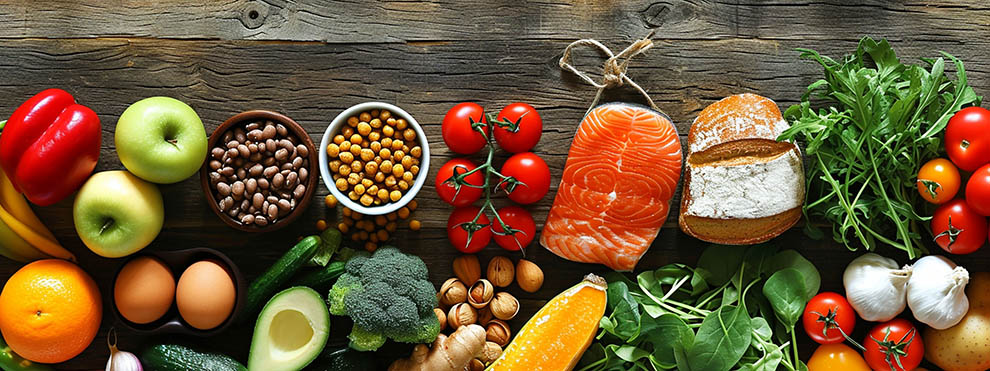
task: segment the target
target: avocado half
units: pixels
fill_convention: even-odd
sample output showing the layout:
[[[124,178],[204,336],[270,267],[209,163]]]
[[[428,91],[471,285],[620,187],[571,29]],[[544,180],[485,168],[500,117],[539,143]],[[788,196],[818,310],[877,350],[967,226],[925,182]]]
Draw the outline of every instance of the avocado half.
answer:
[[[314,360],[323,350],[328,338],[330,324],[329,313],[324,301],[317,292],[307,287],[292,287],[278,293],[267,303],[260,313],[256,323],[248,360],[248,371],[266,371],[301,370]]]

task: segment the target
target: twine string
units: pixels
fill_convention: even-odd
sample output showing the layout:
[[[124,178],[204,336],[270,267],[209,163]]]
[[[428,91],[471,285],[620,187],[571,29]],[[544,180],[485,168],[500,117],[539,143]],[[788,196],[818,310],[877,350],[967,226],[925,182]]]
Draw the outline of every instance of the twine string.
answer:
[[[573,42],[566,47],[562,56],[559,61],[560,68],[568,70],[589,84],[597,88],[596,94],[586,114],[597,105],[606,89],[628,84],[640,93],[654,110],[662,112],[646,91],[625,73],[632,58],[646,51],[652,47],[653,43],[651,39],[655,32],[655,30],[645,37],[631,44],[619,53],[615,54],[607,47],[595,39],[581,39]],[[573,50],[578,47],[589,47],[597,49],[608,57],[603,64],[601,82],[596,81],[588,74],[575,67],[571,62]]]

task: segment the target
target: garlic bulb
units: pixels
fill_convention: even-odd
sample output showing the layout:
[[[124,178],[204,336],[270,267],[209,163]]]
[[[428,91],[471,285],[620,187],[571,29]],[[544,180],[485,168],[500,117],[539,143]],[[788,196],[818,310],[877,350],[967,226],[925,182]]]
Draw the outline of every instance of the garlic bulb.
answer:
[[[110,356],[106,366],[105,371],[143,371],[143,368],[138,357],[133,353],[119,350],[116,345],[117,341],[115,329],[111,328],[107,339],[110,352]],[[113,340],[111,342],[111,336]]]
[[[853,260],[846,268],[843,275],[843,279],[847,300],[861,318],[868,321],[879,322],[887,321],[894,318],[904,310],[906,303],[906,286],[912,274],[911,267],[907,266],[899,270],[897,263],[892,259],[886,258],[874,253],[867,253]]]
[[[927,256],[918,260],[913,266],[913,272],[907,286],[907,302],[917,320],[939,330],[949,328],[960,322],[969,309],[969,302],[964,291],[969,279],[968,271],[942,256]]]

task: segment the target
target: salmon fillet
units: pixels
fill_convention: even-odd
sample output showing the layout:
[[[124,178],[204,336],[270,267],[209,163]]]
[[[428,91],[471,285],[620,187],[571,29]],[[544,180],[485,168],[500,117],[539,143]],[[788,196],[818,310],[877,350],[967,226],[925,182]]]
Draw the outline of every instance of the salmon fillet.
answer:
[[[617,271],[631,271],[650,246],[668,215],[670,204],[680,177],[682,161],[681,148],[676,128],[666,116],[650,108],[622,103],[611,103],[596,107],[583,119],[571,146],[560,185],[541,235],[540,244],[559,256],[572,261],[603,264]]]

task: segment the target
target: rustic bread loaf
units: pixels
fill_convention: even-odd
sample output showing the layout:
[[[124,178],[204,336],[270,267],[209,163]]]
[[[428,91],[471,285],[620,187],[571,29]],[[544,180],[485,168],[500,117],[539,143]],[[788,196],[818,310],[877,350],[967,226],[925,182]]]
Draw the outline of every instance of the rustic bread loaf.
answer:
[[[793,143],[775,141],[779,134],[789,127],[773,100],[753,94],[741,94],[727,97],[705,108],[695,120],[688,134],[688,152],[679,218],[680,227],[685,233],[705,241],[724,244],[752,244],[766,241],[786,231],[800,219],[804,195],[804,175],[799,148]]]

